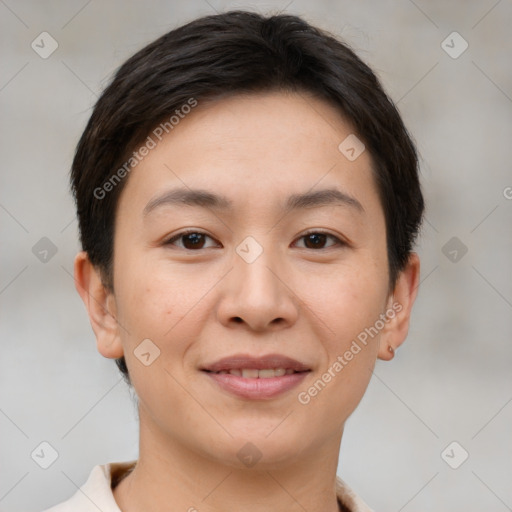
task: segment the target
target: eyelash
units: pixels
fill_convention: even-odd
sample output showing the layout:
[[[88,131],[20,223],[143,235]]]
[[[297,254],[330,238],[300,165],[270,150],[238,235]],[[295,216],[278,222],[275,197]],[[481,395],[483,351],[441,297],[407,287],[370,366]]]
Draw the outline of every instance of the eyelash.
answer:
[[[324,235],[336,241],[335,245],[323,248],[317,249],[311,249],[309,250],[319,251],[328,249],[335,246],[344,247],[348,245],[346,242],[333,235],[330,233],[320,230],[310,230],[299,237],[298,240],[303,238],[309,235],[314,234]],[[164,243],[164,245],[174,245],[173,242],[182,238],[190,234],[198,234],[203,235],[213,240],[208,234],[198,230],[192,229],[178,233]],[[187,251],[192,252],[201,250],[204,248],[197,249],[197,250],[180,247]]]

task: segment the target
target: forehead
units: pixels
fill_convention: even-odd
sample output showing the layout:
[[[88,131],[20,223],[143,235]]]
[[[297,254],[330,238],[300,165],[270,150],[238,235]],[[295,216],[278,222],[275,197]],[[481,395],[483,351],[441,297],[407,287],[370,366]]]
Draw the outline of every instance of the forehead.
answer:
[[[368,151],[364,151],[352,162],[340,149],[340,144],[354,136],[352,128],[331,105],[304,93],[269,92],[265,93],[234,96],[210,103],[198,105],[159,139],[150,133],[156,144],[133,170],[121,199],[145,211],[157,192],[176,187],[216,191],[222,196],[229,196],[233,207],[256,203],[273,208],[279,203],[285,205],[283,198],[317,189],[336,188],[349,197],[359,196],[359,202],[363,205],[377,198],[372,172],[372,162]]]

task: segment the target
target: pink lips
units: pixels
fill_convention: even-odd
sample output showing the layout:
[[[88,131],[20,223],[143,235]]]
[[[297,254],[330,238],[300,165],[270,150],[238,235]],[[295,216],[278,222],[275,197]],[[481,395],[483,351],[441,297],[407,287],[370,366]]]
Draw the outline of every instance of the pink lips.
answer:
[[[255,357],[244,354],[238,354],[220,360],[201,369],[223,389],[237,396],[247,399],[270,399],[295,387],[302,381],[310,370],[305,364],[289,357],[277,354],[271,354],[261,357]],[[227,373],[217,373],[215,372],[244,369],[256,369],[260,370],[271,369],[284,369],[289,371],[284,375],[265,378],[253,377],[244,377]],[[296,373],[290,373],[291,369]]]
[[[219,386],[225,390],[243,398],[252,399],[269,399],[291,389],[299,384],[305,377],[307,372],[295,373],[278,377],[262,378],[246,378],[229,374],[206,373],[209,377],[216,381]]]

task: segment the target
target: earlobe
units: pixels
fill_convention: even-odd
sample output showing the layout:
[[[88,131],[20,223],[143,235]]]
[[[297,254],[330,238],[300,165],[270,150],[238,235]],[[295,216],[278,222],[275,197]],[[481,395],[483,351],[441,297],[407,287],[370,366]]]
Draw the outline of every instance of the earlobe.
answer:
[[[86,252],[81,250],[75,258],[74,267],[75,286],[85,305],[88,313],[91,325],[96,337],[98,350],[104,357],[111,358],[117,358],[122,357],[124,353],[120,337],[119,326],[116,317],[116,304],[114,294],[104,286],[99,270],[92,265]]]
[[[413,252],[410,256],[405,268],[400,274],[397,280],[393,293],[390,295],[387,306],[387,314],[388,320],[384,328],[381,332],[378,356],[379,359],[390,361],[394,356],[396,349],[404,342],[407,336],[412,308],[418,292],[420,269],[420,262],[418,254]]]

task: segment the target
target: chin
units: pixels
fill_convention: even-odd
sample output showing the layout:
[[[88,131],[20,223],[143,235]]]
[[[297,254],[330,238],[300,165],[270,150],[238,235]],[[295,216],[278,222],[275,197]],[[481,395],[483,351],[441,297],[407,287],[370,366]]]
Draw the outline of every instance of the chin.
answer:
[[[239,470],[245,468],[256,471],[261,470],[274,470],[286,467],[297,462],[304,447],[304,436],[294,435],[284,428],[280,433],[275,423],[272,428],[259,429],[255,431],[254,427],[248,430],[246,435],[235,435],[227,440],[212,454],[211,445],[208,447],[210,455],[217,461]]]

